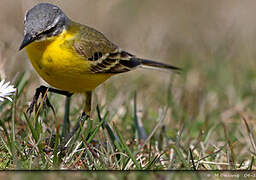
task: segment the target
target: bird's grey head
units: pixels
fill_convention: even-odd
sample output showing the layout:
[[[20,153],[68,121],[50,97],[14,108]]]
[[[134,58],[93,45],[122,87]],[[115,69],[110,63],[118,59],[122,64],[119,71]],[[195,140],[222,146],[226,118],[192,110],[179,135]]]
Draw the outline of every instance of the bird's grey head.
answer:
[[[35,6],[26,13],[24,23],[24,39],[20,47],[20,50],[32,42],[36,40],[43,40],[47,37],[51,37],[60,34],[63,30],[65,28],[69,25],[71,21],[69,19],[63,12],[60,8],[52,4],[46,3],[40,3]]]

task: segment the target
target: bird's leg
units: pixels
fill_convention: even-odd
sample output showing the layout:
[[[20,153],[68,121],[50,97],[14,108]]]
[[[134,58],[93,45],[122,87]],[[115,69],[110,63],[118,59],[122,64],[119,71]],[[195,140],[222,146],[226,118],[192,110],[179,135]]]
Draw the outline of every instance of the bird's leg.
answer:
[[[85,120],[90,119],[91,107],[92,96],[92,92],[90,91],[89,91],[85,93],[85,99],[86,97],[85,103],[85,107],[84,111],[79,119],[77,123],[71,132],[65,137],[64,144],[66,144],[74,135],[84,122]]]
[[[89,117],[91,112],[91,107],[92,95],[92,91],[87,91],[85,94],[85,99],[86,97],[85,104],[85,110],[84,108],[85,115],[86,113]]]
[[[54,109],[49,100],[47,96],[46,92],[51,92],[67,96],[68,97],[72,96],[72,93],[68,92],[69,91],[64,91],[52,88],[47,87],[42,85],[43,86],[38,87],[36,90],[35,94],[31,103],[28,109],[27,108],[27,113],[29,113],[29,116],[33,111],[35,106],[36,108],[36,112],[37,110],[37,102],[40,95],[41,94],[42,99],[45,95],[45,100],[44,100],[47,106],[51,108],[53,110],[54,114],[55,114],[55,113]]]
[[[65,110],[63,123],[62,130],[62,137],[67,137],[65,136],[69,133],[70,127],[69,115],[70,111],[70,103],[71,97],[66,97],[65,104]]]

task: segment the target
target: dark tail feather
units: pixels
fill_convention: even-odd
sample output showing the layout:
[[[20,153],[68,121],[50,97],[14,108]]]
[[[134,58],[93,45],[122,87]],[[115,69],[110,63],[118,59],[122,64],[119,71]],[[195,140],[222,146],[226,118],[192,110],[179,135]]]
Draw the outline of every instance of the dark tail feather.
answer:
[[[182,69],[178,67],[173,66],[168,64],[166,64],[159,62],[149,60],[137,58],[137,60],[139,60],[142,66],[143,67],[148,68],[161,69],[174,70],[179,72],[183,70]]]

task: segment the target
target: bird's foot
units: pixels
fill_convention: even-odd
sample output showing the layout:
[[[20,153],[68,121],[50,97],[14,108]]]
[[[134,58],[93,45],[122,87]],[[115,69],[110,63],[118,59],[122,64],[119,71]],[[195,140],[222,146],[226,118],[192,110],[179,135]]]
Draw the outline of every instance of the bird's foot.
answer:
[[[41,97],[43,98],[43,103],[44,107],[50,107],[54,114],[55,114],[55,111],[48,98],[47,93],[49,88],[45,86],[41,86],[37,88],[35,94],[31,103],[29,106],[29,107],[26,112],[30,115],[31,115],[34,110],[35,107],[36,112],[37,112],[40,105],[41,104],[37,104],[38,100],[38,99],[41,93]]]

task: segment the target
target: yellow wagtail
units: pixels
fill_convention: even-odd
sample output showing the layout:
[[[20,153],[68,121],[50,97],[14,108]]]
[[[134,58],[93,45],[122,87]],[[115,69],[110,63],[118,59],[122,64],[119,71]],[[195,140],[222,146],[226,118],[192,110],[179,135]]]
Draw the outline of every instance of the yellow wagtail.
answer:
[[[91,100],[92,92],[95,88],[113,75],[133,70],[138,67],[144,67],[163,68],[173,70],[180,70],[180,68],[170,65],[145,59],[139,58],[121,49],[116,45],[110,41],[100,32],[90,27],[75,22],[68,18],[59,7],[48,3],[40,3],[35,6],[26,13],[24,22],[25,26],[24,35],[24,39],[20,47],[20,50],[25,47],[28,56],[33,66],[42,78],[50,85],[58,89],[48,88],[42,85],[37,90],[29,109],[32,113],[35,104],[40,94],[49,91],[65,95],[70,96],[74,93],[84,93],[86,98],[84,111],[83,115],[90,115],[91,107]],[[47,97],[45,102],[50,105]]]

